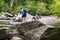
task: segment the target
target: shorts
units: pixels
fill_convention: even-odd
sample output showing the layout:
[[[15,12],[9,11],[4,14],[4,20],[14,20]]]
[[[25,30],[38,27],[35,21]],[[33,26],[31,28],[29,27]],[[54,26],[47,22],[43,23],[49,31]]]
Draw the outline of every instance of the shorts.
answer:
[[[22,14],[22,18],[27,16],[26,15],[25,13],[23,16]]]

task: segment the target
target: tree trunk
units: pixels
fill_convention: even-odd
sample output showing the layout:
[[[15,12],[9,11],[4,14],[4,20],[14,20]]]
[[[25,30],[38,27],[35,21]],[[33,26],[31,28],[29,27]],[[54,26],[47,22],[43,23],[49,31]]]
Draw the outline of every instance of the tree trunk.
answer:
[[[18,6],[17,0],[11,0],[11,2],[9,3],[11,3],[10,7],[14,6],[12,5],[15,4],[15,6]]]
[[[14,2],[14,0],[11,0],[10,3],[11,4],[10,7],[12,7]]]

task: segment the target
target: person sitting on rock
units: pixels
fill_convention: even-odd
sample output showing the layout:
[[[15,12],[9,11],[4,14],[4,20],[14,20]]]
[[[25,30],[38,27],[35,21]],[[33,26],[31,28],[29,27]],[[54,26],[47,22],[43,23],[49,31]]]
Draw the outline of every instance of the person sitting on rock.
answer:
[[[34,15],[32,19],[34,20],[38,20],[39,18],[39,17],[36,13],[35,17]]]

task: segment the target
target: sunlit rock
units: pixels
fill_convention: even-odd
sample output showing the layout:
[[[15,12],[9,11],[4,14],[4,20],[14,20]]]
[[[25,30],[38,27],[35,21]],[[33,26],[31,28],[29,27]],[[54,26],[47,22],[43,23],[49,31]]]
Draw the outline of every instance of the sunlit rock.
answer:
[[[53,25],[58,22],[60,21],[60,19],[58,19],[54,17],[45,17],[39,20],[39,21],[46,25]]]
[[[21,38],[17,37],[13,37],[9,40],[24,40]]]
[[[24,34],[26,38],[26,40],[40,40],[42,35],[48,28],[49,27],[44,26],[40,26],[42,27],[39,27],[35,29],[33,29],[29,31],[24,33]]]

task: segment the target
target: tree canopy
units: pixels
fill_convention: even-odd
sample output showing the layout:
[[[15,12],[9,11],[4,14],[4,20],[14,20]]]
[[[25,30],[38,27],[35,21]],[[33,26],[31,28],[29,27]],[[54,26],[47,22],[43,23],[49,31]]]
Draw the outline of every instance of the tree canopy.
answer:
[[[5,11],[10,13],[13,14],[17,14],[19,12],[20,8],[24,8],[31,14],[35,14],[36,13],[40,14],[49,15],[51,14],[56,16],[60,16],[60,0],[0,0],[0,13],[4,11],[5,13]]]

